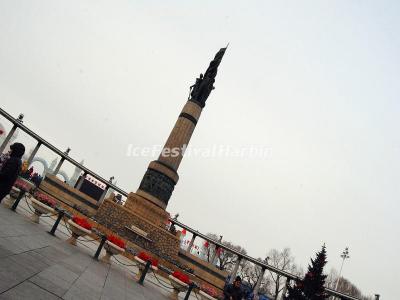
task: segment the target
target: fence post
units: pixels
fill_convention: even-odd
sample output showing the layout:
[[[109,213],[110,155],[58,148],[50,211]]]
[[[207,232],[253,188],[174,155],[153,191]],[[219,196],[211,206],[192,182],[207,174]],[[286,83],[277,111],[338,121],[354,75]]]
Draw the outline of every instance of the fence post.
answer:
[[[12,128],[4,140],[0,147],[0,154],[2,154],[7,145],[11,139],[15,132],[18,127],[15,123]],[[21,120],[22,122],[22,119]]]
[[[101,236],[101,240],[99,245],[93,258],[96,260],[98,260],[98,258],[104,245],[107,240],[107,236],[103,234]]]
[[[54,236],[55,236],[55,232],[61,220],[65,214],[65,211],[61,209],[56,209],[58,212],[58,216],[50,231],[48,233]]]
[[[236,262],[236,264],[231,274],[231,276],[229,282],[230,284],[233,283],[234,280],[238,271],[240,264],[243,258],[242,256],[238,256],[238,258]]]
[[[185,296],[184,300],[189,300],[190,295],[193,289],[194,287],[195,289],[195,285],[192,281],[189,286],[188,290]]]
[[[257,282],[253,291],[254,296],[255,296],[259,293],[258,292],[261,285],[261,283],[264,277],[265,271],[266,270],[265,267],[262,267],[261,273],[259,278],[258,278]]]
[[[33,160],[39,149],[42,144],[39,140],[37,143],[37,144],[30,155],[27,161],[28,169]]]
[[[138,282],[139,284],[143,285],[144,280],[149,269],[151,265],[151,261],[149,259],[146,263],[145,267]]]
[[[12,211],[15,211],[20,201],[25,194],[25,191],[21,189],[16,200],[15,199],[14,203],[11,208]]]

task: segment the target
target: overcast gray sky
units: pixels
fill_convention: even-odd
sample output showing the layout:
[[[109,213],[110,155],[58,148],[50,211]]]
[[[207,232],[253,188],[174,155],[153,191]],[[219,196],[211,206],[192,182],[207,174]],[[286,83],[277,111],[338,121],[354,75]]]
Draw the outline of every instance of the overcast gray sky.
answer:
[[[217,50],[231,42],[220,68],[216,83],[191,140],[191,146],[201,148],[216,145],[243,147],[254,145],[270,149],[267,158],[185,157],[179,170],[180,178],[168,207],[171,213],[179,212],[182,221],[203,232],[221,233],[225,239],[243,245],[252,256],[265,256],[267,249],[289,246],[300,264],[306,267],[310,257],[326,242],[330,267],[340,268],[340,252],[349,245],[351,257],[346,263],[342,273],[367,294],[381,292],[383,299],[397,299],[400,244],[399,197],[400,144],[399,133],[399,91],[400,9],[398,1],[53,1],[32,1],[2,0],[0,6],[0,106],[14,115],[24,111],[26,124],[62,150],[70,145],[72,158],[85,159],[85,165],[107,178],[114,174],[122,188],[135,192],[152,157],[126,157],[128,144],[141,146],[163,145],[187,98],[189,87],[200,72],[204,72]]]

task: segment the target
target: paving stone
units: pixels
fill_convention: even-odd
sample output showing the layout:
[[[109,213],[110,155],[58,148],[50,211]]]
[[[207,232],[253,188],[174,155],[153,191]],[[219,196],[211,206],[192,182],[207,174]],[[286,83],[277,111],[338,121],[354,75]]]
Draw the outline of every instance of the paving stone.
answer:
[[[12,252],[11,251],[4,248],[5,247],[0,246],[0,259],[11,255],[14,253]]]
[[[32,251],[28,251],[20,254],[10,256],[9,258],[12,263],[18,264],[23,268],[24,268],[31,274],[40,272],[49,266],[50,265],[46,263],[41,260],[39,260],[34,256],[30,255]]]
[[[46,300],[61,299],[56,296],[36,285],[28,281],[25,281],[16,287],[0,295],[1,300],[22,300],[29,299]]]
[[[132,272],[138,272],[136,267],[125,268],[115,263],[108,265],[93,259],[92,257],[98,245],[97,243],[83,242],[75,247],[64,242],[70,236],[65,227],[61,226],[56,238],[48,234],[49,225],[43,224],[34,224],[29,220],[29,216],[22,216],[24,210],[18,210],[18,213],[14,213],[0,205],[0,300],[7,299],[19,299],[23,300],[38,299],[63,299],[68,300],[77,299],[90,300],[94,299],[113,300],[156,300],[168,299],[170,290],[154,285],[155,279],[152,275],[147,276],[144,287],[138,284]],[[120,260],[129,263],[131,262],[120,257]],[[55,220],[45,220],[51,223]]]
[[[99,263],[93,260],[93,261],[76,281],[72,286],[68,292],[63,296],[63,299],[100,299],[102,292],[108,272],[110,266],[103,264]],[[81,297],[83,298],[76,298]]]
[[[16,263],[8,257],[6,258],[0,259],[0,293],[1,293],[21,283],[27,279],[35,274],[30,270],[26,268],[26,267]]]
[[[124,272],[121,272],[121,270],[111,265],[104,286],[101,297],[101,299],[125,299],[126,297],[126,293],[125,289],[126,279]]]
[[[43,272],[42,272],[29,279],[29,281],[58,296],[61,297],[68,291],[72,284],[72,282],[69,282],[57,276],[51,275],[50,276],[47,274]]]

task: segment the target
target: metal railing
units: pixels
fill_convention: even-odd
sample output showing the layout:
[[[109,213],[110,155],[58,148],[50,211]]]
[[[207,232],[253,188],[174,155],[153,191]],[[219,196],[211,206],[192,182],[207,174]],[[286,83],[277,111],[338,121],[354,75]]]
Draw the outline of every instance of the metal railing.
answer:
[[[39,142],[54,152],[62,158],[82,170],[84,173],[89,174],[106,185],[108,187],[127,197],[129,193],[114,185],[104,178],[93,171],[82,165],[72,158],[66,153],[58,149],[43,138],[28,128],[20,121],[12,116],[1,108],[0,109],[0,114],[8,120],[15,126],[25,132]],[[296,280],[300,279],[298,276],[282,270],[250,256],[239,252],[232,248],[228,247],[219,241],[212,239],[206,235],[201,233],[182,223],[175,219],[170,218],[171,223],[176,225],[188,231],[197,237],[199,237],[215,245],[216,247],[221,248],[238,256],[238,258],[244,259],[260,267],[292,280]],[[357,300],[361,300],[360,298],[354,297],[334,290],[329,288],[324,288],[329,295],[337,297],[340,299]]]
[[[32,137],[38,142],[45,146],[54,152],[58,155],[63,159],[69,162],[80,169],[84,172],[92,176],[103,183],[110,188],[127,197],[128,193],[111,183],[106,179],[102,177],[93,171],[84,166],[72,158],[64,152],[60,150],[51,144],[43,138],[31,130],[22,123],[1,108],[0,109],[0,114],[8,120],[15,126],[21,130],[25,132]]]

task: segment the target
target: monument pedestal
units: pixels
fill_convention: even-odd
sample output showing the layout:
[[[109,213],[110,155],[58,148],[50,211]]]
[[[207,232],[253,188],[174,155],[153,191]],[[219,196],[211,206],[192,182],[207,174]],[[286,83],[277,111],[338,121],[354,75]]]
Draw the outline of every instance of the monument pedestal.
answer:
[[[110,199],[106,199],[99,208],[95,217],[98,222],[123,238],[143,248],[162,255],[176,261],[178,257],[180,242],[179,234],[173,234],[166,229],[166,225],[169,215],[166,211],[156,206],[142,197],[134,193],[129,194],[127,203],[123,206],[116,203]]]

